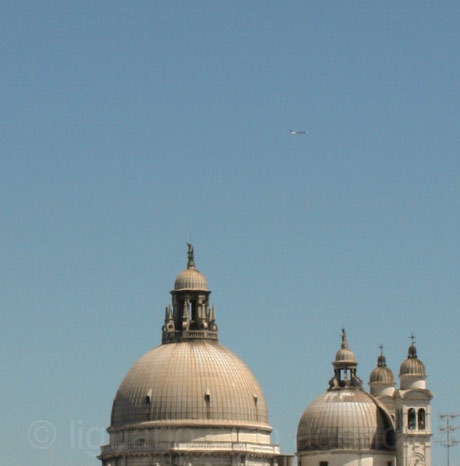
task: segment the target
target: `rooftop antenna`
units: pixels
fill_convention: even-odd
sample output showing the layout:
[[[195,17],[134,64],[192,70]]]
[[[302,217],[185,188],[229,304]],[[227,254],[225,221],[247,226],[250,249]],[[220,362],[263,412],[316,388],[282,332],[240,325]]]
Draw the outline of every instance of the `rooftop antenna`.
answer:
[[[449,413],[440,414],[441,421],[444,420],[444,424],[440,428],[440,432],[445,432],[446,438],[446,442],[438,442],[447,449],[447,466],[450,466],[450,448],[457,445],[460,441],[451,438],[451,433],[460,428],[460,426],[454,426],[450,424],[455,418],[460,417],[460,414]]]

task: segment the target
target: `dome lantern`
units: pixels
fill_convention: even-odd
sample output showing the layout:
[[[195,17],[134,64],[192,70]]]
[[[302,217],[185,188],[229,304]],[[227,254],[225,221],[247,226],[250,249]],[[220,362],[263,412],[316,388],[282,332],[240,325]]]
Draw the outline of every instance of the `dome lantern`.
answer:
[[[217,341],[218,337],[218,328],[216,323],[214,306],[209,307],[209,296],[211,292],[208,288],[205,276],[195,267],[194,249],[192,243],[187,243],[188,248],[187,257],[187,268],[180,272],[175,281],[174,288],[171,292],[172,298],[172,304],[167,307],[165,313],[165,320],[162,329],[162,344],[189,340],[212,340]]]
[[[342,339],[341,348],[337,351],[335,361],[333,362],[334,370],[334,377],[329,382],[329,390],[354,387],[362,387],[362,380],[356,375],[356,369],[358,364],[355,358],[353,351],[349,348],[345,330],[343,327],[341,337]]]

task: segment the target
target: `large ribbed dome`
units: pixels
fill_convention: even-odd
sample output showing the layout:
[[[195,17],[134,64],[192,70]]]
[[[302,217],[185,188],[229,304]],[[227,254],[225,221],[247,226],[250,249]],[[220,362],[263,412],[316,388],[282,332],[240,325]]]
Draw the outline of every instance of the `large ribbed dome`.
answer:
[[[148,352],[137,361],[125,377],[118,390],[113,405],[111,427],[151,421],[167,424],[240,425],[250,425],[269,430],[267,409],[264,395],[256,379],[246,365],[229,350],[215,342],[203,341],[189,341],[161,345]]]
[[[389,450],[394,448],[392,423],[387,412],[378,403],[375,398],[361,389],[353,388],[349,389],[332,390],[323,394],[307,407],[300,420],[297,432],[297,451],[328,450],[334,449],[347,450]]]
[[[114,398],[109,433],[110,443],[102,447],[100,458],[105,466],[118,465],[121,460],[125,466],[150,465],[165,466],[173,464],[203,465],[226,464],[252,464],[256,466],[276,466],[276,459],[279,455],[279,446],[271,444],[267,408],[264,395],[255,377],[245,364],[229,350],[218,343],[218,328],[214,305],[210,305],[210,293],[204,276],[195,267],[193,246],[188,243],[187,268],[178,275],[171,293],[171,302],[165,309],[164,322],[161,328],[162,344],[154,348],[137,360],[123,380]]]

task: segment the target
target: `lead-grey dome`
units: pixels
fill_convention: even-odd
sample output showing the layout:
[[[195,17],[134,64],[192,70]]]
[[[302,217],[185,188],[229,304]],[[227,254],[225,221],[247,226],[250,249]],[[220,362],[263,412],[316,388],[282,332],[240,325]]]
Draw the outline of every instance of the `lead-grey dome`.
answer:
[[[358,388],[327,391],[307,407],[300,420],[297,432],[297,452],[305,451],[338,449],[343,450],[390,450],[394,449],[393,431],[392,424],[388,413],[377,401],[373,396]]]
[[[378,358],[377,367],[371,372],[370,376],[369,383],[377,383],[394,384],[394,376],[392,371],[388,368],[386,364],[386,358],[382,353]]]
[[[111,427],[117,427],[130,424],[148,422],[175,424],[250,425],[267,430],[272,430],[268,424],[268,414],[264,395],[255,377],[245,364],[229,350],[215,342],[203,341],[188,341],[161,345],[148,352],[135,363],[122,382],[117,392],[113,405]]]
[[[299,422],[297,432],[297,452],[331,450],[351,450],[358,451],[381,450],[394,450],[394,431],[390,415],[377,399],[362,389],[362,381],[357,375],[357,362],[348,344],[345,330],[342,329],[342,340],[340,348],[333,363],[334,371],[334,376],[329,382],[329,390],[311,403],[304,412]]]
[[[400,367],[400,376],[404,375],[408,375],[426,377],[426,372],[425,367],[422,361],[417,357],[417,353],[415,345],[412,343],[408,351],[408,356],[402,363]]]

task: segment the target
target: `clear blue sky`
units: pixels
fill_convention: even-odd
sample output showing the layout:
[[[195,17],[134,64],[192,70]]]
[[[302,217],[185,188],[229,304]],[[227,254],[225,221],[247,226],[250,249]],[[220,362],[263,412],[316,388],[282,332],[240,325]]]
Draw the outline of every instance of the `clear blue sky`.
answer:
[[[343,324],[359,363],[358,374],[367,382],[382,341],[389,365],[397,375],[414,331],[420,359],[427,365],[428,385],[433,391],[433,429],[438,440],[439,412],[460,412],[460,312],[460,126],[460,4],[455,1],[350,1],[119,1],[75,2],[2,0],[0,7],[0,301],[2,320],[1,349],[1,463],[10,466],[95,466],[102,433],[109,423],[112,399],[125,373],[138,357],[160,342],[160,327],[176,274],[186,266],[186,240],[194,242],[197,267],[207,276],[220,327],[220,341],[239,355],[255,373],[266,394],[275,436],[285,453],[294,453],[297,422],[306,406],[326,389]],[[27,436],[39,420],[49,422],[57,432],[55,442],[46,449],[33,448]],[[434,445],[433,466],[445,465],[445,450]],[[452,466],[460,466],[460,447],[452,450]],[[290,136],[289,128],[309,130],[307,136]],[[35,435],[46,444],[46,426]]]

